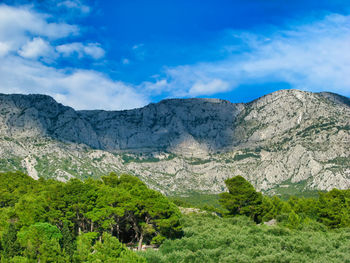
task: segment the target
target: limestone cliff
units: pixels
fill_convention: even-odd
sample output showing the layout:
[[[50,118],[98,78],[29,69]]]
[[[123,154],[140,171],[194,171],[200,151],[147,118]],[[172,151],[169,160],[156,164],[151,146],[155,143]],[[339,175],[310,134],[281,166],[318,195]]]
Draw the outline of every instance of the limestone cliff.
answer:
[[[53,177],[63,181],[73,177],[86,178],[92,176],[96,177],[111,171],[130,172],[139,176],[152,187],[167,193],[184,193],[188,191],[203,191],[215,193],[223,190],[223,182],[226,178],[238,174],[245,176],[259,189],[265,191],[273,191],[279,188],[296,187],[300,190],[313,189],[350,188],[350,99],[331,93],[313,93],[294,90],[282,90],[265,96],[247,104],[234,104],[227,101],[215,99],[170,99],[138,109],[122,111],[78,111],[62,105],[45,95],[0,95],[0,170],[22,169],[34,177]]]

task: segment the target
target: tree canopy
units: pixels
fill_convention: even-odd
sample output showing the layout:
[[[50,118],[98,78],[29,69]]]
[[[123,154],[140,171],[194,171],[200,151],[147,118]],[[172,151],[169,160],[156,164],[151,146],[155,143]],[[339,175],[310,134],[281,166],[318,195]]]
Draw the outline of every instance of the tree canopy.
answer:
[[[270,246],[270,251],[280,251],[279,246],[285,249],[285,244],[279,242],[280,235],[291,235],[290,245],[297,239],[297,230],[305,236],[303,245],[308,243],[308,232],[317,235],[316,240],[329,233],[334,233],[334,248],[339,247],[338,240],[347,238],[350,225],[350,190],[340,190],[334,189],[326,193],[319,192],[319,198],[303,198],[292,196],[287,200],[283,200],[277,196],[267,196],[255,190],[252,184],[239,175],[225,181],[228,191],[219,195],[219,201],[223,208],[203,206],[208,212],[202,220],[189,220],[199,224],[193,231],[187,227],[188,231],[183,239],[176,239],[183,236],[183,224],[188,218],[183,219],[177,206],[159,192],[150,189],[136,177],[129,175],[112,173],[98,180],[88,179],[84,181],[72,179],[65,183],[53,180],[40,179],[36,181],[22,173],[0,173],[0,249],[1,263],[31,262],[71,262],[75,263],[88,262],[146,262],[142,255],[146,255],[149,262],[200,262],[207,261],[218,262],[218,245],[228,246],[224,262],[232,262],[232,252],[229,245],[231,241],[237,240],[235,247],[241,247],[240,235],[236,233],[240,226],[232,227],[232,222],[239,223],[242,219],[249,224],[244,227],[247,234],[254,236],[257,242],[267,242],[272,234],[276,237],[274,245]],[[154,251],[139,255],[126,247],[140,248],[145,244],[153,244],[160,245],[160,253]],[[257,244],[254,240],[254,249],[246,245],[246,253],[252,252],[248,259],[256,258],[255,248]],[[273,219],[277,226],[269,229],[261,223]],[[258,253],[265,256],[259,262],[268,261],[270,255],[262,250]],[[232,231],[226,234],[214,233],[218,229]],[[342,247],[339,251],[340,258],[347,259]],[[215,218],[209,231],[206,222]],[[218,237],[219,243],[211,239],[211,235]],[[247,260],[243,254],[241,262],[255,262]],[[192,210],[197,212],[196,218],[203,212],[197,209]],[[196,204],[200,201],[201,196],[197,195]],[[303,251],[310,253],[307,247]],[[294,259],[303,259],[297,255]],[[185,247],[187,251],[179,251]],[[246,241],[245,234],[241,237]],[[208,195],[203,200],[207,202]],[[219,225],[225,221],[225,226]],[[204,238],[201,233],[206,233]],[[281,258],[277,255],[273,258]]]
[[[136,244],[140,249],[143,243],[159,244],[166,238],[174,238],[182,236],[182,227],[180,223],[181,213],[175,205],[160,193],[150,189],[136,177],[124,174],[118,175],[113,173],[98,180],[91,180],[81,181],[74,178],[66,183],[50,180],[41,180],[36,181],[21,173],[0,173],[0,220],[1,256],[10,262],[16,257],[24,257],[30,260],[40,260],[40,262],[57,262],[50,261],[53,257],[62,261],[75,259],[75,262],[109,262],[104,251],[111,253],[111,257],[115,256],[114,248],[119,248],[119,256],[123,255],[132,257],[123,244],[117,242]],[[82,255],[88,255],[88,261],[82,260]],[[98,261],[97,257],[106,258]]]
[[[259,221],[259,218],[261,210],[261,206],[263,198],[261,193],[257,192],[253,186],[245,179],[241,176],[235,176],[235,177],[225,180],[225,182],[228,192],[222,193],[221,192],[219,201],[222,205],[224,207],[228,210],[229,214],[234,215],[238,215],[236,214],[251,216],[255,221]]]

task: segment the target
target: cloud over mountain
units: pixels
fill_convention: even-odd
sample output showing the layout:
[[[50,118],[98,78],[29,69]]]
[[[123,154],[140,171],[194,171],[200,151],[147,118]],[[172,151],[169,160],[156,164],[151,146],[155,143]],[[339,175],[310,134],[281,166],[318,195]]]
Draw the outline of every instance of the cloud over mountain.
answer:
[[[350,96],[350,37],[350,16],[331,14],[320,20],[312,21],[306,20],[298,23],[294,22],[281,29],[272,28],[263,33],[256,33],[241,31],[228,30],[223,40],[219,41],[218,49],[224,49],[227,54],[225,58],[217,61],[203,62],[191,65],[185,65],[167,68],[165,72],[166,87],[163,88],[173,96],[186,96],[210,95],[234,89],[241,85],[261,84],[271,82],[283,82],[288,84],[291,88],[295,88],[312,91],[330,91],[337,92]]]
[[[85,1],[74,0],[66,1],[50,0],[50,8],[43,10],[37,8],[38,2],[28,5],[0,5],[0,93],[43,93],[53,96],[59,101],[77,109],[128,109],[143,106],[149,102],[171,97],[214,97],[224,94],[229,98],[233,94],[240,99],[243,94],[235,91],[245,89],[248,94],[253,87],[270,86],[275,90],[283,88],[294,88],[310,91],[332,91],[350,97],[350,15],[329,12],[316,16],[306,16],[302,19],[292,19],[277,25],[261,24],[259,28],[243,29],[228,28],[220,31],[210,45],[205,40],[193,48],[189,43],[187,50],[175,45],[179,52],[202,54],[190,63],[165,61],[161,69],[155,69],[154,74],[140,81],[134,80],[145,69],[152,68],[158,52],[157,45],[138,41],[129,44],[129,52],[118,56],[111,54],[111,44],[103,38],[95,37],[104,32],[105,28],[83,23],[81,16],[95,15],[92,6],[88,6]],[[118,27],[128,25],[112,25]],[[267,94],[263,91],[259,95]]]
[[[105,52],[100,43],[92,42],[85,43],[74,41],[74,37],[82,34],[79,26],[61,22],[55,22],[57,19],[48,14],[40,13],[28,6],[17,6],[0,5],[0,93],[42,93],[50,95],[62,102],[79,109],[96,108],[122,109],[143,106],[147,101],[145,96],[136,92],[132,86],[111,79],[104,73],[77,67],[70,67],[60,66],[59,62],[60,58],[71,60],[78,59],[89,59],[93,61],[101,60],[105,56]],[[61,3],[67,5],[78,4],[77,1],[68,1]]]

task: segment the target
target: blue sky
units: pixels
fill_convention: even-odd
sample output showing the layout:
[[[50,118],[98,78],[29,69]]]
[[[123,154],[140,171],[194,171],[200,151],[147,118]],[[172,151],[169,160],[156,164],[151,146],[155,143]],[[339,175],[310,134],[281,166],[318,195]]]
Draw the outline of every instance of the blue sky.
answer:
[[[266,94],[280,89],[293,88],[314,92],[331,91],[350,97],[350,1],[332,1],[222,0],[179,0],[175,1],[155,0],[95,0],[44,0],[31,1],[25,0],[5,0],[0,3],[0,93],[41,93],[50,95],[60,102],[78,109],[128,109],[138,107],[167,98],[182,97],[206,97],[226,99],[235,102],[247,102]]]

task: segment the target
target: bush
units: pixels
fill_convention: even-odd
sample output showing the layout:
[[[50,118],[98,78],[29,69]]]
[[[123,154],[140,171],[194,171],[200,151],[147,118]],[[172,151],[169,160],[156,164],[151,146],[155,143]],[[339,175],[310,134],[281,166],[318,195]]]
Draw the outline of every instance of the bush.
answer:
[[[313,230],[311,226],[313,222],[309,221],[304,221],[300,226],[300,230],[292,230],[283,226],[270,226],[252,224],[252,220],[246,217],[223,218],[210,216],[203,214],[201,215],[187,215],[184,219],[184,237],[176,240],[166,240],[160,247],[158,251],[149,250],[141,253],[150,263],[205,262],[239,262],[243,263],[258,262],[264,262],[268,263],[273,262],[293,262],[297,263],[301,262],[310,263],[328,262],[337,263],[350,262],[350,256],[347,249],[350,245],[350,231],[346,229],[325,232],[322,224],[316,223]]]

